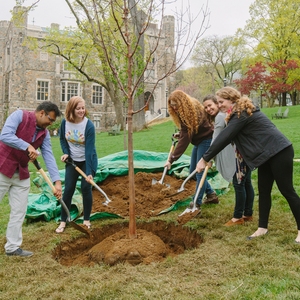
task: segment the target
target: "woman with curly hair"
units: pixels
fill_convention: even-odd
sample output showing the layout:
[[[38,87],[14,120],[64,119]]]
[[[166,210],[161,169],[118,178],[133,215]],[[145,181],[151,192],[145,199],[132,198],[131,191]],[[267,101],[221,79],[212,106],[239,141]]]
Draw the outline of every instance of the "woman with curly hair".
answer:
[[[258,229],[247,239],[252,239],[256,237],[265,235],[268,231],[268,223],[271,206],[271,195],[272,187],[275,181],[281,193],[286,199],[297,223],[298,233],[295,242],[300,244],[300,199],[293,186],[293,162],[294,152],[292,144],[260,110],[252,102],[247,96],[243,96],[235,89],[231,87],[225,87],[216,92],[219,107],[221,111],[227,112],[227,125],[222,132],[222,134],[218,135],[210,147],[202,157],[197,166],[197,171],[202,172],[208,162],[224,148],[228,144],[233,141],[248,166],[252,170],[258,168],[259,215]]]
[[[197,163],[205,152],[209,147],[211,142],[213,131],[213,126],[208,120],[202,104],[198,100],[179,90],[176,90],[170,94],[168,101],[168,111],[175,124],[180,130],[179,134],[177,134],[178,140],[177,146],[165,165],[170,169],[172,163],[178,159],[186,150],[190,143],[194,145],[192,152],[190,166],[190,172],[194,171]],[[198,209],[202,203],[202,199],[205,191],[207,196],[203,203],[208,204],[219,202],[218,197],[206,179],[196,202]],[[197,186],[199,185],[203,172],[196,174],[197,182]],[[193,202],[191,202],[191,206],[193,206]]]

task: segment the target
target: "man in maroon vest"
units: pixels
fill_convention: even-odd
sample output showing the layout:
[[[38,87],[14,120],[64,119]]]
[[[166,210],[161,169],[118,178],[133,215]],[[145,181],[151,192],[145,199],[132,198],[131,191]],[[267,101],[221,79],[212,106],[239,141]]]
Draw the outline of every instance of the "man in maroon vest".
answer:
[[[22,239],[22,225],[24,221],[26,213],[30,186],[30,176],[28,168],[28,162],[36,159],[39,153],[36,149],[40,148],[44,160],[51,178],[55,185],[56,191],[54,195],[59,199],[62,194],[62,188],[58,168],[52,150],[50,136],[47,127],[54,122],[61,114],[56,104],[49,101],[44,101],[39,105],[35,111],[18,110],[12,113],[7,119],[1,132],[0,139],[0,202],[8,191],[9,203],[11,208],[10,217],[7,228],[6,235],[7,242],[4,247],[5,251],[8,256],[21,256],[25,257],[32,256],[32,252],[21,249]]]

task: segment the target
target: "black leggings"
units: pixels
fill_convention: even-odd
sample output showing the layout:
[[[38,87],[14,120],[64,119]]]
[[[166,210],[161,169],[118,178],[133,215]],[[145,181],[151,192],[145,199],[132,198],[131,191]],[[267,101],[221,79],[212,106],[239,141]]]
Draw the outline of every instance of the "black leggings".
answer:
[[[293,186],[293,163],[294,151],[292,145],[291,145],[272,157],[265,163],[258,168],[258,180],[259,202],[259,227],[266,228],[268,227],[268,222],[271,206],[271,192],[274,181],[275,181],[281,194],[285,197],[288,203],[296,221],[298,230],[300,230],[300,199],[295,190]]]

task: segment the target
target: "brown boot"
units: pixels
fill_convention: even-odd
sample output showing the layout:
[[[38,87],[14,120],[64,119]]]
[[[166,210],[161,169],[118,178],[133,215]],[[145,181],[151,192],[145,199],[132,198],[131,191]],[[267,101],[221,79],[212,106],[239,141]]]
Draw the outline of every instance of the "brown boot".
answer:
[[[212,193],[207,195],[205,199],[203,200],[203,204],[218,204],[219,202],[217,194],[214,192]]]

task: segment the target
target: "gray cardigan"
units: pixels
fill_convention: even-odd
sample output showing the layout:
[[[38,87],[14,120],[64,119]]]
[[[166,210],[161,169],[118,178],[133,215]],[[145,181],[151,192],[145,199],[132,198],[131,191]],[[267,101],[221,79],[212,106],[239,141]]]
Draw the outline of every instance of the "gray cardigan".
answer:
[[[231,182],[234,175],[236,171],[236,164],[235,153],[233,145],[229,144],[220,152],[216,155],[215,160],[216,167],[222,176],[226,181]],[[216,117],[215,120],[213,138],[212,142],[215,140],[218,135],[222,132],[226,125],[225,120],[226,114],[222,112],[219,112]]]

